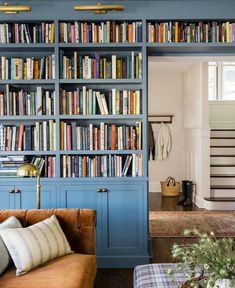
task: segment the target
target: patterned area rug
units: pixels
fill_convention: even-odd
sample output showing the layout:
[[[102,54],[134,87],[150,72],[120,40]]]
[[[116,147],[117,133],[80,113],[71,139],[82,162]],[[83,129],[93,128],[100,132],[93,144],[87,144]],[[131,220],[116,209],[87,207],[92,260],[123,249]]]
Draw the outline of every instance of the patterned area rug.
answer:
[[[213,231],[217,237],[221,237],[226,236],[231,237],[235,237],[235,211],[185,211],[181,212],[171,211],[167,212],[157,211],[150,211],[149,214],[149,223],[150,237],[182,237],[184,229],[192,228],[196,228],[203,232],[209,232]]]

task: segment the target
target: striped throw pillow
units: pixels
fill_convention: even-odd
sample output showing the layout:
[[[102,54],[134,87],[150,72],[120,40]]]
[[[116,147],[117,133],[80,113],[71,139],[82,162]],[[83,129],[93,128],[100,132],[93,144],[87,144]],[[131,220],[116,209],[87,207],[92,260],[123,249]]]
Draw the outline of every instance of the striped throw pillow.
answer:
[[[11,258],[9,253],[0,235],[0,275],[5,271],[11,262]],[[13,216],[10,217],[0,224],[0,230],[8,228],[21,228],[22,226],[21,224],[17,218]]]
[[[0,235],[1,235],[4,242],[8,249],[11,256],[16,267],[16,276],[22,275],[41,264],[42,264],[57,257],[72,253],[70,246],[65,236],[55,215],[54,215],[49,218],[41,222],[35,224],[26,228],[12,229],[4,229],[0,231]]]

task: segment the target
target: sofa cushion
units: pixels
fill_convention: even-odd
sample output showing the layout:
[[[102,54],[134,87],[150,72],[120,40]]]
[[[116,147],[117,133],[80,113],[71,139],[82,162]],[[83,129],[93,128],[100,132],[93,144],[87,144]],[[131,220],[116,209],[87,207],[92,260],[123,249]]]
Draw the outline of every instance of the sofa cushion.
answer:
[[[0,238],[0,275],[4,272],[9,265],[11,261],[11,258],[9,253],[3,241],[1,235]],[[21,228],[22,226],[18,219],[16,217],[12,216],[11,216],[2,223],[0,225],[0,229],[13,228]]]
[[[96,255],[72,254],[55,259],[44,264],[34,269],[28,273],[20,277],[16,277],[13,269],[4,273],[2,277],[0,277],[0,287],[7,288],[56,288],[60,287],[73,288],[93,288],[94,279],[96,274]]]
[[[4,229],[0,231],[3,240],[8,249],[11,256],[16,267],[16,275],[18,276],[26,273],[39,265],[55,258],[61,256],[72,253],[70,246],[65,236],[55,215],[52,215],[51,217],[26,228],[10,229]]]

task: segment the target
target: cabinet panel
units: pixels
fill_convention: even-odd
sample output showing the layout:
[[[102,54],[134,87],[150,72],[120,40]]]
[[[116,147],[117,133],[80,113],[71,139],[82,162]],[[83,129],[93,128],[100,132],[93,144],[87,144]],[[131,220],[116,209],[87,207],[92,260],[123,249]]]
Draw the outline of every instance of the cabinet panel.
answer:
[[[93,209],[97,210],[97,191],[96,191],[98,187],[97,185],[91,185],[79,183],[78,185],[70,185],[62,186],[60,190],[61,196],[61,208],[82,208]]]
[[[36,209],[37,207],[36,184],[31,181],[23,181],[25,180],[14,183],[14,185],[8,185],[4,183],[0,183],[0,209]],[[57,208],[57,186],[52,183],[48,184],[42,183],[41,188],[41,208]]]
[[[1,185],[0,188],[0,209],[14,209],[14,193],[10,193],[10,191],[14,190],[14,186],[8,185]]]
[[[36,209],[37,207],[36,184],[35,186],[31,186],[26,185],[28,186],[17,186],[16,192],[15,195],[16,200],[15,201],[15,209]],[[41,208],[55,208],[56,206],[56,187],[47,184],[46,187],[41,186]],[[18,194],[17,190],[19,190]]]
[[[146,245],[147,233],[147,213],[146,204],[147,198],[146,187],[144,183],[139,185],[133,184],[131,185],[127,184],[111,185],[107,186],[107,192],[102,194],[102,206],[101,210],[102,226],[102,238],[101,242],[102,248],[102,255],[109,255],[110,259],[104,257],[102,260],[104,266],[112,265],[114,267],[121,267],[130,266],[136,263],[147,262],[147,249]]]

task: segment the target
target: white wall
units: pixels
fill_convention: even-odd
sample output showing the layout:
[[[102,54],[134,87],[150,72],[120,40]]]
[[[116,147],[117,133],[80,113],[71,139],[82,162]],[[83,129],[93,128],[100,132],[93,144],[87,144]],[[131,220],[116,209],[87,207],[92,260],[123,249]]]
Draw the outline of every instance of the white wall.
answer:
[[[184,145],[183,108],[183,95],[184,91],[183,78],[183,74],[180,68],[180,63],[159,62],[149,60],[148,79],[148,107],[149,115],[158,114],[172,114],[174,115],[172,124],[168,124],[172,135],[172,149],[169,155],[169,158],[162,160],[149,161],[149,192],[160,192],[160,181],[164,180],[169,176],[175,177],[176,179],[182,181],[185,177]]]
[[[185,73],[185,86],[184,109],[185,119],[184,117],[185,135],[185,144],[186,166],[187,179],[191,180],[196,184],[194,194],[194,200],[198,207],[204,207],[204,197],[208,197],[210,194],[210,158],[209,145],[210,147],[209,138],[208,111],[208,68],[207,63],[201,62],[197,63]]]

